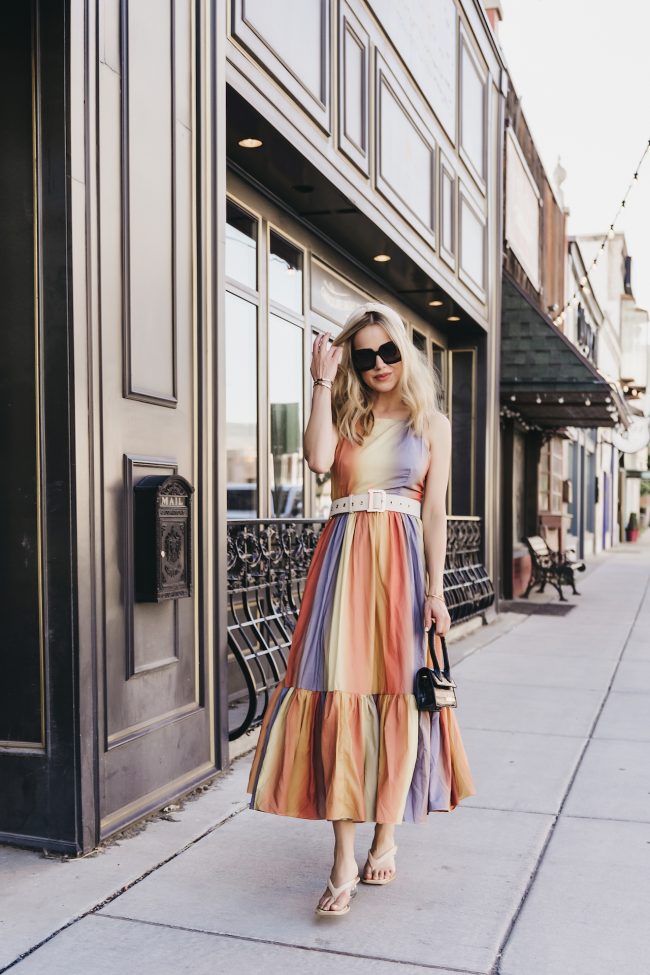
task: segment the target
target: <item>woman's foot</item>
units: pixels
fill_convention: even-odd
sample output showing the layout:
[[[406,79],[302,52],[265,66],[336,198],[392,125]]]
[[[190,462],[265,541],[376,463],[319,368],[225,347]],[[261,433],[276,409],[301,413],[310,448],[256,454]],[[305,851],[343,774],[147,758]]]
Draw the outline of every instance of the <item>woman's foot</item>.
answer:
[[[356,861],[353,857],[344,859],[335,857],[334,864],[330,876],[333,887],[338,887],[358,876],[358,867]],[[323,910],[337,912],[345,908],[351,899],[353,887],[349,887],[342,891],[335,899],[328,886],[318,902],[318,907]]]
[[[394,828],[389,824],[385,825],[377,824],[370,851],[374,857],[379,858],[394,846]],[[387,881],[394,876],[396,869],[394,857],[388,857],[379,869],[373,869],[368,859],[364,867],[363,876],[364,880]]]

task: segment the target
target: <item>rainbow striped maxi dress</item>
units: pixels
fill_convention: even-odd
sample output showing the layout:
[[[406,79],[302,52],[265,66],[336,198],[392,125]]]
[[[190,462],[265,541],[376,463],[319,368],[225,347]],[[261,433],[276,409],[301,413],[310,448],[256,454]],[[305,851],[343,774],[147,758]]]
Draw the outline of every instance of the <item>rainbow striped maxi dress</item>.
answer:
[[[248,782],[251,809],[299,818],[391,823],[423,822],[431,811],[452,811],[463,798],[476,794],[454,709],[419,713],[413,691],[415,670],[431,662],[424,625],[425,567],[422,520],[417,516],[391,509],[382,511],[354,511],[331,516],[321,531],[310,563],[283,681],[274,689],[264,715]],[[379,418],[360,446],[340,437],[331,473],[332,499],[378,487],[421,501],[429,459],[429,445],[401,419]],[[437,657],[443,657],[437,640]]]

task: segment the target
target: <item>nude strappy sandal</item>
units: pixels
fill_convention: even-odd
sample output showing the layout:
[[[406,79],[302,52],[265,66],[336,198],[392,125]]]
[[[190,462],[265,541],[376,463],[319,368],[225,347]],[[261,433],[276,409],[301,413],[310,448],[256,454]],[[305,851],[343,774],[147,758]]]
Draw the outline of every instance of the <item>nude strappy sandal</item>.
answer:
[[[368,851],[368,862],[372,870],[381,870],[385,861],[396,853],[398,848],[396,844],[388,850],[384,852],[381,856],[377,857],[373,855],[370,849]],[[391,876],[385,879],[367,879],[361,875],[361,882],[373,885],[385,885],[391,882],[396,877],[396,870],[394,870]]]
[[[324,909],[318,906],[315,908],[315,912],[322,916],[342,916],[348,913],[350,909],[350,902],[356,893],[356,888],[360,878],[358,873],[355,878],[342,884],[338,887],[334,886],[330,878],[328,878],[327,885],[335,901],[346,888],[351,888],[350,899],[345,906],[335,909]]]

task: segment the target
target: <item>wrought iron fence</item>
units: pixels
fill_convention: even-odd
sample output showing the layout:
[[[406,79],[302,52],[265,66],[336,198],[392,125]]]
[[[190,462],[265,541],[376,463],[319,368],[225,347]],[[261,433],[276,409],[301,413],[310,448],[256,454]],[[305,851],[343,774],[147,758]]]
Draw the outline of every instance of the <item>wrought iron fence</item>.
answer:
[[[285,673],[287,656],[302,598],[305,580],[316,543],[326,519],[295,519],[247,519],[229,521],[227,531],[229,738],[234,740],[260,723],[271,693]],[[483,612],[494,600],[494,588],[480,559],[481,519],[477,517],[450,517],[448,521],[448,540],[444,579],[444,590],[452,625]]]

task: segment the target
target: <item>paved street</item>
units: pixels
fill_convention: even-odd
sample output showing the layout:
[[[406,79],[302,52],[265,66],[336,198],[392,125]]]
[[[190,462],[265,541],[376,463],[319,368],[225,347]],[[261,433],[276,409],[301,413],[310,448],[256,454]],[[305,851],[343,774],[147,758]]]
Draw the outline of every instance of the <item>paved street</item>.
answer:
[[[649,975],[650,961],[650,531],[637,543],[598,556],[578,578],[579,596],[567,595],[574,607],[565,615],[511,613],[450,646],[458,687],[458,717],[479,793],[451,814],[431,814],[426,825],[398,827],[398,878],[387,888],[360,886],[348,917],[322,920],[312,912],[330,868],[331,825],[250,812],[244,792],[251,755],[244,756],[199,797],[84,859],[73,861],[0,846],[0,970],[17,975],[131,975],[241,971],[367,973],[369,957],[376,975],[416,972],[517,975]],[[361,867],[372,829],[365,824],[357,829],[357,857]]]

